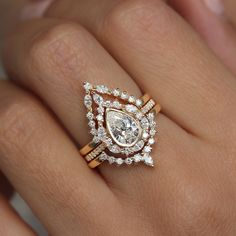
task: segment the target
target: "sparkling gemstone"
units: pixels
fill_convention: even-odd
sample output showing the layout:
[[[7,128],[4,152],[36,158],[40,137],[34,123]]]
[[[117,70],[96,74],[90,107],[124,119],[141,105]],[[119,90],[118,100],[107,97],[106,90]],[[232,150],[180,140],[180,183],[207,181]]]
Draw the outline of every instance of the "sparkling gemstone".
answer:
[[[142,140],[141,140],[137,142],[134,147],[134,151],[136,152],[142,149],[144,145],[144,141]]]
[[[145,139],[147,139],[149,136],[148,132],[143,132],[142,138],[143,137]]]
[[[140,134],[141,129],[138,121],[134,118],[128,114],[119,110],[113,109],[108,109],[106,113],[106,124],[109,132],[112,138],[119,146],[126,147],[130,147],[132,146],[138,141]]]
[[[131,113],[134,113],[138,111],[138,108],[136,106],[129,104],[127,105],[125,105],[126,112],[127,111]]]
[[[98,113],[102,113],[101,114],[104,112],[104,108],[101,106],[97,108]]]
[[[121,98],[125,100],[128,99],[129,95],[128,96],[127,92],[122,92],[121,94]]]
[[[153,112],[151,112],[147,114],[149,120],[152,121],[154,120],[155,116]]]
[[[95,135],[97,134],[97,130],[94,128],[92,128],[90,132],[90,134]]]
[[[91,108],[92,102],[92,97],[90,95],[86,95],[84,98],[84,104],[88,109]]]
[[[99,121],[103,121],[104,120],[102,115],[100,114],[96,116],[98,122]]]
[[[130,103],[134,103],[136,100],[134,96],[130,96],[128,99],[128,100]]]
[[[114,89],[112,93],[113,93],[113,95],[117,97],[120,96],[121,92],[118,88],[116,89]]]
[[[107,138],[103,141],[108,147],[111,146],[113,144],[112,141],[112,140],[113,139]]]
[[[121,107],[121,103],[120,105],[119,101],[115,100],[117,101],[114,101],[112,105],[113,105],[114,108],[120,109]]]
[[[93,139],[94,144],[95,143],[99,143],[100,141],[99,137],[98,136],[94,136]]]
[[[90,92],[88,91],[92,89],[92,86],[89,82],[85,82],[84,85],[84,90],[85,88],[86,92]]]
[[[96,94],[95,95],[94,93],[93,98],[96,104],[97,103],[99,105],[101,105],[103,103],[103,99],[100,95]]]
[[[109,148],[109,150],[113,153],[120,153],[121,150],[120,150],[119,146],[115,145],[111,145]]]
[[[155,129],[151,129],[150,131],[150,135],[153,136],[156,134],[156,130]]]
[[[139,107],[142,106],[143,103],[141,99],[137,99],[136,101],[136,105]]]
[[[148,155],[144,155],[144,158],[143,159],[145,164],[149,166],[154,166],[154,163],[152,157]]]
[[[98,138],[101,140],[102,139],[106,137],[106,131],[104,127],[99,127],[97,131]]]
[[[131,158],[126,158],[124,162],[128,165],[131,165],[133,161]]]
[[[116,162],[118,165],[121,165],[125,162],[124,161],[122,158],[118,158],[117,157]]]
[[[136,156],[135,154],[133,158],[134,162],[136,162],[137,163],[141,161],[142,159],[142,155],[140,154],[136,154]]]
[[[107,160],[108,157],[106,153],[104,151],[102,154],[101,152],[99,159],[100,161],[104,161]]]
[[[148,141],[149,144],[152,145],[156,142],[155,141],[154,138],[150,138]]]
[[[102,93],[108,93],[109,89],[104,85],[97,85],[96,88],[97,92]]]
[[[112,157],[114,156],[109,156],[108,158],[109,164],[114,164],[112,163],[116,162],[116,158]]]
[[[87,118],[90,120],[91,120],[95,117],[94,116],[92,112],[88,112],[87,114]]]
[[[95,123],[92,119],[91,121],[89,121],[88,125],[90,125],[88,126],[92,128],[95,127]]]
[[[142,118],[141,122],[141,126],[145,129],[147,129],[149,126],[150,125],[148,120],[145,116],[144,118]]]
[[[142,119],[143,115],[143,113],[141,112],[137,112],[136,114],[136,118],[140,120]]]
[[[153,148],[149,146],[145,146],[147,147],[144,147],[144,152],[146,153],[150,153],[152,149]]]
[[[111,107],[111,101],[106,101],[102,104],[106,107]]]

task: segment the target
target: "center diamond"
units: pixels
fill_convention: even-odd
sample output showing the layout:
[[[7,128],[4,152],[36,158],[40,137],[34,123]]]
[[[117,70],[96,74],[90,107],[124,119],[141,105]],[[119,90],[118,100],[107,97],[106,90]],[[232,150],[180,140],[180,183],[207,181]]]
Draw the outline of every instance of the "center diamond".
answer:
[[[141,131],[141,128],[138,121],[130,115],[122,111],[114,109],[107,109],[106,114],[106,124],[109,132],[114,141],[119,145],[123,147],[130,147],[134,145],[139,139]]]

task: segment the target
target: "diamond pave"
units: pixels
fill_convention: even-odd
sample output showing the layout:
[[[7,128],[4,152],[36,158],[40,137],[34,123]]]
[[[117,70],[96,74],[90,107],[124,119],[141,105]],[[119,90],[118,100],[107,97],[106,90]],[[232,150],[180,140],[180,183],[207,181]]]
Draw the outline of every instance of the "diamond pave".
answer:
[[[87,109],[87,116],[90,128],[90,134],[93,135],[93,141],[99,145],[101,144],[106,147],[101,156],[99,157],[100,161],[106,161],[110,164],[124,165],[129,165],[141,162],[149,166],[153,166],[153,160],[150,154],[152,150],[152,146],[155,142],[154,137],[156,133],[156,123],[154,120],[154,113],[151,113],[150,108],[156,103],[152,100],[143,106],[142,102],[142,98],[138,99],[119,89],[110,89],[104,85],[99,85],[95,86],[85,82],[84,87],[86,92],[84,104]],[[111,156],[108,154],[110,153],[114,154]],[[91,160],[94,158],[90,155]]]

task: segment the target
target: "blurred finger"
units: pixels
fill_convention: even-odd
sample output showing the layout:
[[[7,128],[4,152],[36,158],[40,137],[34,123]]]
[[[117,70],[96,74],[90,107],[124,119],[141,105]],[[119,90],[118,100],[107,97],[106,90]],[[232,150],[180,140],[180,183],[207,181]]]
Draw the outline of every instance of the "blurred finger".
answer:
[[[35,232],[25,223],[10,205],[5,198],[1,195],[0,196],[0,213],[1,211],[0,218],[0,235],[5,236],[36,236]]]
[[[81,229],[81,225],[86,225],[89,221],[88,216],[94,216],[99,208],[109,205],[114,199],[112,194],[98,174],[88,168],[86,163],[78,153],[77,149],[57,122],[43,106],[31,95],[10,84],[9,82],[0,82],[0,166],[3,172],[15,188],[27,202],[48,230],[52,235],[71,235],[68,229],[75,230],[74,225]],[[95,199],[94,194],[99,192]]]

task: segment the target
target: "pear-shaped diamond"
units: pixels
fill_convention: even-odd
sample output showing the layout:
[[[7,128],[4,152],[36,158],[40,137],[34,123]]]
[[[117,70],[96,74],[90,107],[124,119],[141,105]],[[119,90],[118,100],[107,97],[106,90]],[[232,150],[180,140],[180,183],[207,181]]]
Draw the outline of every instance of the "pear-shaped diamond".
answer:
[[[106,124],[109,132],[112,138],[119,146],[126,147],[130,147],[132,146],[139,140],[141,132],[142,131],[139,122],[135,118],[128,114],[122,111],[114,109],[107,109],[106,114]]]

